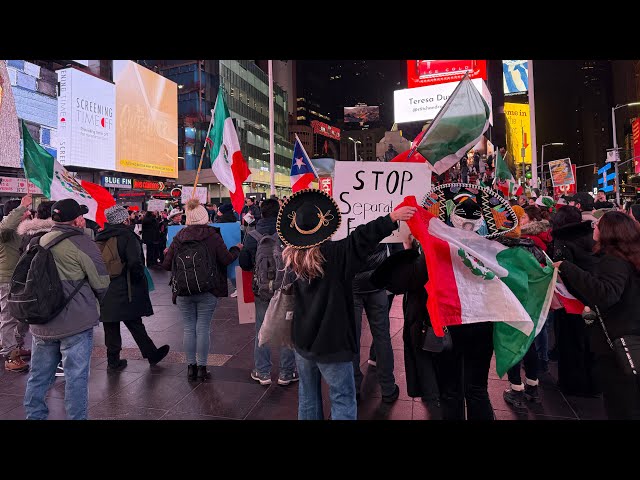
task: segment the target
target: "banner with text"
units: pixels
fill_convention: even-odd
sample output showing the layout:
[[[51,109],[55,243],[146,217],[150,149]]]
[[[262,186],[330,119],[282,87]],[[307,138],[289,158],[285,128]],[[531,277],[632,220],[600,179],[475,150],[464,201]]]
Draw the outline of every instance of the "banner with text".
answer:
[[[359,225],[365,224],[374,219],[388,214],[410,194],[421,200],[431,187],[431,171],[426,163],[418,163],[396,162],[392,163],[372,162],[336,162],[333,184],[333,195],[340,209],[342,220],[340,227],[334,236],[333,240],[343,239]],[[389,243],[400,243],[410,234],[409,229],[405,223],[401,223],[400,229],[382,242]]]
[[[196,187],[196,189],[194,197],[199,199],[200,203],[204,206],[208,201],[207,195],[208,191],[207,187]],[[193,186],[185,186],[182,188],[181,199],[181,203],[185,204],[192,198],[193,190]]]
[[[563,185],[570,185],[575,183],[574,171],[571,163],[570,158],[566,158],[548,162],[549,170],[550,170],[552,183],[555,188]]]
[[[507,152],[513,157],[515,164],[532,164],[532,152],[530,147],[531,135],[531,125],[529,116],[530,108],[528,104],[523,104],[504,102],[504,109],[506,124],[506,134]]]

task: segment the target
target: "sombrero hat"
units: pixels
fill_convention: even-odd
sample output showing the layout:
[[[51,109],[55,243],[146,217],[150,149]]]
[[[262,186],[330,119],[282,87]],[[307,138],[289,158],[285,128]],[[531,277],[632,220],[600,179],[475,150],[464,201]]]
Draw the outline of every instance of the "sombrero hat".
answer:
[[[278,214],[276,228],[279,236],[283,243],[294,248],[301,249],[309,248],[319,245],[328,240],[339,228],[341,221],[341,214],[335,201],[323,191],[315,189],[307,189],[295,193],[285,202]]]
[[[462,183],[450,183],[441,185],[435,187],[426,194],[422,203],[424,207],[449,226],[474,231],[480,235],[489,238],[494,238],[505,234],[515,229],[518,224],[517,216],[506,199],[502,198],[495,190],[477,185]]]

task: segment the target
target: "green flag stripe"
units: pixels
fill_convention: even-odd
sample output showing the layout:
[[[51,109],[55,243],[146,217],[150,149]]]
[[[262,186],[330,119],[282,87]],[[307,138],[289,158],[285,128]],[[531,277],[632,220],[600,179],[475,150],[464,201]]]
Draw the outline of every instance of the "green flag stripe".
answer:
[[[223,138],[224,126],[226,119],[230,116],[224,100],[223,91],[220,86],[218,93],[214,113],[213,126],[209,134],[209,138],[212,142],[210,152],[211,163],[213,163],[218,156],[223,142]]]
[[[24,168],[27,178],[35,185],[40,188],[44,196],[50,199],[50,190],[53,177],[54,163],[54,158],[41,146],[32,138],[24,121],[22,121],[23,138],[24,148]]]

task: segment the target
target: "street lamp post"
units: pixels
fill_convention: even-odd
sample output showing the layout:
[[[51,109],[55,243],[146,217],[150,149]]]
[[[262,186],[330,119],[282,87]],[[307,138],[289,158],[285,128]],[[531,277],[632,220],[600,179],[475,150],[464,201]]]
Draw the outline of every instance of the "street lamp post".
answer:
[[[612,116],[612,130],[613,140],[614,158],[615,178],[616,202],[619,206],[620,202],[620,189],[618,159],[619,161],[618,152],[618,148],[616,130],[616,126],[615,111],[620,108],[630,106],[640,105],[640,102],[633,102],[628,104],[618,105],[612,108],[611,112]]]
[[[357,144],[361,144],[362,143],[360,140],[356,140],[351,137],[348,137],[348,139],[354,143],[354,161],[358,161],[357,152]]]
[[[541,161],[541,170],[542,168],[541,175],[542,184],[544,195],[548,194],[547,193],[547,190],[545,178],[544,161],[544,147],[547,146],[559,146],[566,145],[562,142],[555,142],[553,143],[543,144],[542,146]]]

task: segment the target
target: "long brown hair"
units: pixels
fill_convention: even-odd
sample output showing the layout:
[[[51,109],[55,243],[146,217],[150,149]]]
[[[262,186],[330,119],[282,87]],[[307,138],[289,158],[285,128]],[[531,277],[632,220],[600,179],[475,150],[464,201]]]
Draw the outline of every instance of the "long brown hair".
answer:
[[[628,216],[621,212],[610,211],[604,214],[598,222],[599,238],[594,248],[594,252],[601,252],[621,258],[633,264],[636,269],[640,271],[640,225]]]
[[[324,265],[325,259],[320,250],[319,246],[306,249],[298,249],[288,246],[283,250],[283,258],[287,269],[291,269],[299,277],[308,280],[324,276]]]

